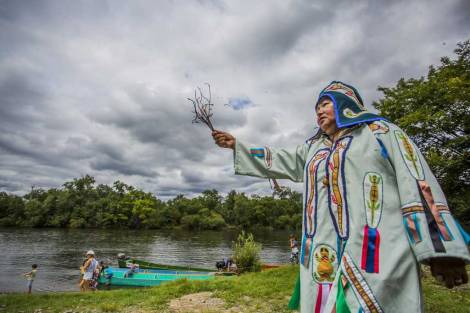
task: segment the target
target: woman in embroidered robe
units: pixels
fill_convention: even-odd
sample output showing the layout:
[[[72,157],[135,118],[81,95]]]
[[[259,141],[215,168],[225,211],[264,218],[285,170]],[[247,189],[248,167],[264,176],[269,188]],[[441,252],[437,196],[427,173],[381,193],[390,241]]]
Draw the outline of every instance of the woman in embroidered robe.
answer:
[[[316,104],[317,122],[320,128],[319,133],[304,144],[292,150],[278,149],[260,146],[249,147],[226,132],[214,131],[213,136],[217,146],[234,149],[234,166],[236,174],[268,178],[283,178],[304,184],[303,234],[300,259],[300,308],[302,313],[343,312],[424,312],[419,273],[419,263],[430,264],[434,276],[450,288],[468,281],[464,265],[470,262],[470,256],[464,240],[464,232],[450,214],[444,194],[422,155],[406,134],[395,125],[378,116],[367,111],[356,88],[335,80],[321,92]]]

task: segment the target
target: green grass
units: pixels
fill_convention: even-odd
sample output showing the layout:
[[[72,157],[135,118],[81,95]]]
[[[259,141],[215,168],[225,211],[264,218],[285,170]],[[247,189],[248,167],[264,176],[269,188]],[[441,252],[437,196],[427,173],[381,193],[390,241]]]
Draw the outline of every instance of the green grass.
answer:
[[[207,312],[219,312],[229,308],[234,308],[233,312],[289,312],[286,307],[299,269],[293,266],[285,266],[281,268],[259,273],[246,274],[239,277],[222,277],[209,281],[191,281],[183,280],[169,283],[159,287],[102,291],[91,293],[67,292],[27,295],[23,294],[6,294],[0,295],[0,312],[33,312],[41,309],[42,313],[53,312],[169,312],[168,306],[171,299],[175,299],[184,295],[206,291],[213,291],[213,296],[223,299],[226,303],[225,308]],[[455,289],[449,290],[436,284],[426,271],[423,283],[426,312],[431,313],[467,313],[470,306],[470,289],[469,285]]]
[[[426,267],[423,272],[424,276],[423,281],[423,286],[425,305],[425,313],[465,313],[470,312],[470,284],[468,284],[450,289],[440,285],[433,279],[428,269]],[[467,266],[467,272],[470,278],[470,266]]]

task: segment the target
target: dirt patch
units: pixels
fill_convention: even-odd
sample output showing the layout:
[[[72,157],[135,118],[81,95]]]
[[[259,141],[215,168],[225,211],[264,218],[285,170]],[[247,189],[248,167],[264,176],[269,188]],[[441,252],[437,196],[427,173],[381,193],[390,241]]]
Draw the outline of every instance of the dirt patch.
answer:
[[[224,311],[225,302],[221,299],[212,297],[212,292],[202,292],[198,293],[186,295],[178,299],[171,300],[169,307],[171,313],[200,313],[219,312]]]

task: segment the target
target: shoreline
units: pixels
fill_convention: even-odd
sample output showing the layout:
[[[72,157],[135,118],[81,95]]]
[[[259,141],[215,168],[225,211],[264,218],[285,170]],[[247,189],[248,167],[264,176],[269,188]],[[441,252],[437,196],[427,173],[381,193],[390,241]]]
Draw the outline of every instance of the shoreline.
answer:
[[[40,312],[44,313],[55,312],[140,312],[144,313],[151,312],[179,313],[184,312],[209,312],[236,313],[234,312],[288,313],[287,304],[290,298],[298,272],[298,266],[285,265],[281,267],[262,272],[245,274],[234,277],[222,277],[209,281],[204,282],[181,280],[168,283],[157,287],[131,288],[82,293],[78,291],[35,293],[29,295],[22,293],[0,294],[0,312]],[[428,269],[424,267],[422,280],[424,296],[425,312],[430,313],[466,313],[470,304],[470,285],[468,284],[450,290],[437,284],[431,276]],[[466,270],[470,272],[470,264]]]

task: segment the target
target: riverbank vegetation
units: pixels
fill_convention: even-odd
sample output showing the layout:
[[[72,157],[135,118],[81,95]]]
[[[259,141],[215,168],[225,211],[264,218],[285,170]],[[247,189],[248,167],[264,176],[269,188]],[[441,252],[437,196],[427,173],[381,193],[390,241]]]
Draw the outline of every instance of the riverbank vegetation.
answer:
[[[106,228],[123,227],[135,229],[154,229],[179,227],[200,230],[217,230],[227,226],[246,228],[263,226],[278,229],[294,229],[301,226],[302,199],[300,194],[287,188],[273,196],[246,195],[232,191],[224,198],[214,189],[204,191],[200,196],[190,199],[181,194],[165,202],[153,195],[119,181],[110,186],[101,184],[96,185],[94,177],[87,175],[64,183],[62,188],[53,188],[48,190],[36,189],[22,197],[0,191],[0,226],[94,228]]]
[[[219,277],[211,281],[202,282],[182,280],[166,284],[159,287],[102,291],[90,293],[66,292],[28,295],[24,294],[6,294],[0,295],[0,311],[7,312],[136,312],[166,312],[170,313],[199,312],[214,313],[218,312],[229,313],[249,312],[268,313],[288,313],[287,306],[298,272],[298,266],[288,266],[262,272],[245,274],[238,277],[231,277],[227,278]],[[470,289],[469,284],[450,290],[436,284],[430,276],[429,272],[425,270],[423,280],[425,311],[429,313],[467,313],[470,306],[470,300],[468,296]]]
[[[261,269],[261,262],[260,253],[262,248],[260,244],[254,241],[253,234],[246,234],[243,230],[239,235],[237,239],[233,244],[233,257],[236,264],[239,273],[250,272],[259,272]]]

